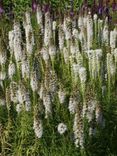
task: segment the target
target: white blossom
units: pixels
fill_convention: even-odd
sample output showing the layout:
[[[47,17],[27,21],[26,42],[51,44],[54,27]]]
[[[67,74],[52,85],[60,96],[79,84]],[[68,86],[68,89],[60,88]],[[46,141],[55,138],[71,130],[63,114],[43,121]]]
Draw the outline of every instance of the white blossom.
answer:
[[[0,63],[1,65],[5,64],[7,59],[6,52],[4,51],[5,52],[1,51],[1,48],[0,50]]]
[[[67,18],[64,18],[64,25],[65,39],[67,40],[71,39],[72,34],[71,33],[71,21],[69,17],[65,17]]]
[[[90,127],[89,130],[89,136],[95,136],[96,134],[96,128]]]
[[[59,46],[60,50],[62,50],[64,46],[64,42],[65,38],[64,36],[63,25],[59,25]]]
[[[114,54],[115,62],[116,64],[117,62],[117,48],[115,48],[114,51],[113,56]]]
[[[16,71],[15,64],[11,62],[10,63],[8,69],[8,73],[10,80],[12,78]]]
[[[86,112],[86,116],[88,120],[88,122],[91,122],[92,121],[94,117],[94,113],[97,103],[97,101],[95,100],[89,100],[87,104],[88,105],[87,108]]]
[[[25,13],[25,19],[26,25],[31,25],[31,18],[30,13],[31,12],[27,11]]]
[[[19,114],[21,112],[22,108],[22,104],[17,104],[16,106],[16,110]]]
[[[80,121],[80,117],[81,118],[78,113],[76,113],[74,119],[73,129],[75,142],[74,142],[76,147],[79,147],[84,148],[84,135],[82,121]]]
[[[87,26],[87,18],[86,14],[83,18],[83,24],[86,29]]]
[[[9,31],[9,35],[8,38],[9,36],[9,41],[10,53],[13,54],[14,48],[14,30],[10,30],[12,31]]]
[[[87,78],[86,68],[85,67],[81,67],[79,70],[79,75],[81,82],[81,83],[85,83]]]
[[[109,44],[109,29],[107,24],[105,23],[103,30],[103,34],[102,38],[103,44],[104,42],[106,46],[107,45]]]
[[[95,113],[96,119],[97,124],[101,125],[103,128],[105,125],[105,121],[103,117],[103,113],[101,108],[102,107],[98,106],[97,105]]]
[[[34,92],[38,90],[38,82],[36,72],[33,72],[31,75],[30,85],[32,89],[33,93]]]
[[[81,53],[79,51],[76,56],[77,63],[79,66],[80,67],[84,66],[83,65],[83,57]]]
[[[54,58],[56,54],[56,47],[54,45],[50,45],[49,48],[49,54],[52,60],[53,58],[54,60]]]
[[[65,63],[67,64],[69,60],[69,55],[68,50],[65,46],[63,49],[63,55]]]
[[[75,76],[78,76],[80,66],[78,65],[80,64],[73,63],[72,65],[72,69]]]
[[[75,44],[73,42],[70,47],[70,51],[72,56],[75,56],[77,52],[77,48]]]
[[[26,111],[30,111],[31,107],[31,101],[29,92],[26,92],[24,96],[25,106]]]
[[[17,96],[19,104],[23,104],[24,102],[24,94],[21,86],[20,85],[17,91]]]
[[[67,126],[63,123],[59,123],[58,125],[58,129],[57,127],[59,133],[62,135],[63,134],[67,131]]]
[[[31,55],[33,51],[33,47],[35,43],[34,42],[34,36],[33,32],[32,27],[31,25],[26,25],[25,27],[26,41],[26,49],[28,54]]]
[[[0,106],[5,106],[6,102],[5,99],[1,98],[3,99],[0,99]]]
[[[81,29],[84,25],[82,16],[79,16],[78,21],[78,27]]]
[[[17,83],[15,82],[11,82],[10,85],[10,98],[12,102],[17,103],[18,103],[17,89]]]
[[[69,106],[68,107],[70,114],[75,114],[76,112],[78,103],[77,102],[73,97],[70,97],[69,102]]]
[[[53,21],[53,23],[52,28],[54,32],[56,29],[57,24],[56,21]]]
[[[78,34],[79,36],[78,31],[76,28],[74,28],[72,34],[73,32],[73,37],[74,35],[75,39],[78,39],[79,38]]]
[[[83,104],[82,112],[82,116],[85,117],[87,112],[87,108],[88,109],[86,104]]]
[[[110,46],[112,49],[116,48],[117,35],[116,34],[115,30],[111,31],[110,32]]]
[[[45,46],[49,46],[51,37],[52,37],[52,27],[51,23],[50,14],[48,11],[46,14],[45,12],[45,25],[44,38],[44,44]]]
[[[65,101],[66,94],[64,90],[63,92],[61,89],[58,91],[58,95],[60,103],[63,104]]]
[[[22,60],[23,53],[21,45],[21,41],[22,37],[21,39],[21,33],[20,24],[19,23],[15,23],[14,26],[14,55],[17,63],[18,62]]]
[[[95,22],[98,18],[97,13],[96,15],[95,13],[93,17],[93,18]]]
[[[51,99],[50,94],[47,94],[47,92],[43,98],[43,104],[45,108],[45,118],[46,118],[50,117],[48,116],[51,115],[52,111],[51,113],[52,110],[51,105]]]
[[[30,12],[29,14],[28,10],[25,14],[25,20],[23,21],[24,23],[23,22],[24,26],[26,39],[26,50],[28,55],[31,55],[33,51],[33,47],[35,43],[34,42],[34,36],[32,27],[31,22]]]
[[[81,44],[82,51],[85,51],[87,48],[87,44],[86,37],[87,39],[86,35],[84,27],[83,29],[82,27],[79,33],[79,40]]]
[[[49,53],[47,48],[45,47],[43,47],[41,51],[42,57],[46,64],[48,63],[49,59]]]
[[[87,45],[88,51],[91,47],[92,49],[93,39],[93,22],[90,14],[87,18]]]
[[[97,49],[95,50],[88,50],[87,53],[89,61],[89,69],[91,77],[91,78],[95,79],[93,78],[96,78],[100,71],[100,66],[102,55],[103,57],[102,49]]]
[[[30,68],[29,61],[27,60],[22,60],[21,65],[21,70],[23,79],[24,78],[29,78],[30,72]]]
[[[4,71],[0,71],[0,81],[1,81],[5,80],[6,76],[6,72]]]
[[[37,9],[36,15],[37,19],[37,22],[41,29],[42,34],[44,30],[43,29],[43,17],[41,8],[38,4]]]
[[[43,83],[42,83],[39,90],[38,94],[39,94],[40,99],[43,99],[44,93],[44,87]]]
[[[40,119],[36,119],[36,117],[34,120],[33,127],[35,134],[37,137],[38,138],[40,139],[41,138],[43,134],[43,130],[42,121]]]
[[[96,56],[98,60],[102,57],[102,49],[96,49],[95,52]]]
[[[113,58],[113,55],[109,53],[107,55],[107,65],[108,77],[109,75],[114,76],[116,71],[116,70]]]

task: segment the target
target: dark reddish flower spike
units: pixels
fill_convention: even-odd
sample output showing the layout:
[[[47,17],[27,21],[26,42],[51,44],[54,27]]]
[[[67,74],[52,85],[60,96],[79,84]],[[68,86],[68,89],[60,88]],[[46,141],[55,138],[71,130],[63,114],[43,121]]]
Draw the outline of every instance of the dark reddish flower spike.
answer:
[[[32,0],[32,10],[35,12],[37,8],[37,1],[36,0]]]

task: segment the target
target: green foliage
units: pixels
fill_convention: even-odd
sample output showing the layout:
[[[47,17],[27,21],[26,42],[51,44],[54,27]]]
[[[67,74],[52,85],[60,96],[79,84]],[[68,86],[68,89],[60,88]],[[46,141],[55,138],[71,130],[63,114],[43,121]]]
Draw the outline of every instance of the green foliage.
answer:
[[[25,11],[27,10],[31,10],[31,6],[32,2],[31,0],[11,0],[13,1],[9,0],[5,0],[3,4],[6,14],[5,13],[6,18],[8,14],[12,12],[14,15],[15,19],[21,20],[23,16]],[[44,4],[48,4],[47,3],[51,5],[53,10],[60,10],[62,11],[69,8],[69,9],[71,8],[71,4],[70,1],[66,0],[60,1],[62,0],[46,0],[42,1],[38,1],[36,2],[42,4],[40,5]],[[81,5],[83,1],[84,0],[74,0],[73,6],[74,10],[78,10],[78,9]]]
[[[29,9],[29,8],[31,5],[31,1],[29,0],[13,0],[13,6],[14,4],[13,10],[15,17],[19,18],[20,19],[23,15],[24,12],[28,9]]]
[[[24,12],[30,8],[31,6],[31,0],[11,0],[13,1],[9,0],[5,0],[3,3],[3,6],[6,13],[5,15],[6,17],[10,15],[9,14],[13,13],[14,14],[14,18],[20,20],[22,19]]]

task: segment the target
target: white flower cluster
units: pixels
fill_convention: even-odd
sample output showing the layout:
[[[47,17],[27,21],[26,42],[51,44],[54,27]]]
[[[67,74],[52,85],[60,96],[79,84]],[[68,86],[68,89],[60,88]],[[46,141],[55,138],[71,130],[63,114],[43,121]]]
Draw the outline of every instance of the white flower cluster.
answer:
[[[64,46],[64,42],[65,38],[64,34],[63,25],[59,25],[59,46],[60,50],[63,50]]]
[[[37,9],[36,15],[37,17],[37,22],[41,30],[42,35],[44,30],[43,25],[43,17],[41,8],[38,4]]]
[[[10,100],[18,105],[16,105],[16,110],[19,114],[23,108],[23,105],[26,111],[30,111],[31,105],[31,100],[29,90],[28,91],[22,83],[19,85],[17,85],[17,83],[12,81],[10,84]]]
[[[5,99],[1,98],[3,99],[0,99],[0,106],[5,106],[6,104]]]
[[[0,63],[1,65],[6,63],[7,59],[6,52],[5,52],[1,50],[0,51]]]
[[[105,120],[103,116],[103,113],[101,107],[97,105],[95,113],[96,119],[97,124],[102,125],[100,126],[105,127]]]
[[[93,40],[93,23],[90,13],[87,18],[87,48],[88,50],[92,48]]]
[[[117,36],[115,28],[114,30],[110,32],[110,46],[112,50],[116,48],[116,44]]]
[[[109,29],[107,24],[105,24],[103,30],[103,36],[102,40],[103,38],[103,42],[107,47],[109,43],[109,30],[107,29]]]
[[[49,60],[49,53],[47,47],[43,47],[41,50],[42,57],[46,64],[48,64]]]
[[[58,129],[57,127],[59,133],[62,135],[63,134],[67,131],[67,126],[63,123],[59,123],[58,125]]]
[[[114,55],[115,62],[117,65],[117,48],[115,48],[114,51],[113,55]]]
[[[13,54],[14,50],[14,30],[10,30],[12,31],[9,31],[9,41],[10,53]]]
[[[37,137],[38,138],[40,139],[41,138],[43,134],[43,130],[42,121],[38,119],[35,118],[34,120],[33,127],[35,134]]]
[[[14,46],[13,50],[14,48],[14,53],[15,59],[17,63],[22,60],[23,54],[22,48],[21,45],[22,39],[20,25],[19,23],[15,23],[14,26]]]
[[[75,115],[73,129],[74,133],[75,145],[77,147],[81,147],[83,150],[84,146],[84,138],[83,125],[82,118],[81,114],[77,113]]]
[[[79,76],[82,84],[84,84],[86,81],[87,77],[86,68],[85,67],[81,67],[79,70]]]
[[[96,100],[92,100],[88,101],[87,107],[88,107],[86,111],[86,116],[89,122],[91,122],[92,121],[94,117],[94,113],[96,108],[97,102]]]
[[[69,106],[68,107],[69,111],[71,114],[75,114],[78,106],[78,103],[75,98],[71,97],[70,96],[69,102]]]
[[[44,44],[45,46],[49,46],[52,35],[52,26],[51,22],[50,13],[48,12],[46,13],[45,14],[45,24],[44,37]]]
[[[24,26],[26,38],[26,46],[27,54],[30,55],[31,55],[33,51],[33,47],[35,43],[34,42],[34,36],[32,28],[31,21],[30,13],[28,12],[26,12],[25,17]]]
[[[70,40],[72,35],[71,32],[71,19],[68,17],[67,16],[64,20],[64,25],[63,29],[64,27],[65,38],[68,42],[69,38]]]
[[[104,126],[103,110],[100,105],[97,99],[91,96],[87,99],[88,90],[91,86],[94,92],[96,87],[99,88],[103,98],[109,90],[109,86],[111,83],[115,84],[117,65],[117,32],[116,28],[110,31],[107,19],[103,20],[99,19],[96,13],[92,18],[90,11],[87,15],[80,15],[72,19],[69,15],[65,15],[62,22],[55,18],[52,20],[49,10],[44,15],[41,8],[38,4],[36,12],[36,16],[39,33],[35,35],[39,35],[37,42],[34,35],[33,26],[31,22],[31,16],[30,12],[26,12],[23,22],[23,29],[19,23],[15,22],[13,29],[8,33],[9,43],[9,49],[5,49],[0,46],[0,84],[1,86],[0,93],[6,96],[6,88],[8,88],[9,94],[9,104],[14,103],[19,114],[23,110],[28,111],[32,111],[35,104],[40,108],[41,103],[44,108],[44,112],[41,110],[47,120],[54,116],[58,103],[60,107],[67,107],[67,112],[69,109],[69,115],[74,117],[73,131],[74,133],[74,140],[76,147],[84,148],[84,140],[85,136],[84,131],[84,119],[86,119],[89,127],[89,135],[93,135],[96,134],[96,125]],[[34,118],[34,124],[33,126],[35,134],[38,138],[42,138],[43,130],[42,119]],[[62,135],[67,131],[67,126],[63,123],[59,123],[57,127],[58,132]],[[0,96],[0,105],[4,105],[8,103],[1,100],[3,99]],[[81,99],[77,96],[76,91],[79,91],[79,95],[82,94]],[[55,101],[59,99],[59,103]],[[6,53],[9,50],[10,53]]]
[[[55,60],[54,59],[56,55],[56,47],[54,45],[50,45],[49,48],[49,53],[51,60]]]
[[[107,56],[107,66],[108,78],[111,76],[112,78],[115,74],[116,72],[115,63],[114,65],[113,55],[110,53],[108,53]]]
[[[10,62],[8,69],[8,73],[10,80],[16,72],[16,68],[14,63]]]
[[[65,91],[64,91],[60,89],[58,92],[58,95],[60,103],[63,104],[65,101],[66,94]]]
[[[34,92],[38,90],[38,80],[37,75],[35,70],[31,75],[30,85],[32,89],[33,93]]]
[[[103,55],[102,50],[103,49],[98,49],[94,50],[88,50],[87,53],[89,61],[89,69],[91,78],[95,79],[98,75],[100,73],[101,65],[101,60]]]
[[[96,129],[93,125],[92,123],[93,123],[95,119],[96,121],[95,125],[96,124],[97,124],[101,126],[102,127],[106,126],[105,125],[105,120],[103,116],[103,112],[100,106],[98,101],[96,99],[92,99],[87,102],[87,107],[85,111],[85,116],[88,120],[89,124],[89,135],[92,136],[90,135],[95,135],[96,133]]]
[[[10,84],[10,88],[9,86],[10,90],[10,98],[11,102],[16,103],[18,103],[17,92],[18,88],[17,83],[12,81]]]
[[[30,69],[29,60],[28,59],[24,59],[23,61],[22,59],[21,65],[21,69],[22,77],[25,78],[29,79],[30,73]]]
[[[52,111],[51,101],[51,97],[50,94],[46,93],[44,97],[43,98],[43,104],[45,108],[45,118],[46,118],[50,117],[48,116],[51,115]]]

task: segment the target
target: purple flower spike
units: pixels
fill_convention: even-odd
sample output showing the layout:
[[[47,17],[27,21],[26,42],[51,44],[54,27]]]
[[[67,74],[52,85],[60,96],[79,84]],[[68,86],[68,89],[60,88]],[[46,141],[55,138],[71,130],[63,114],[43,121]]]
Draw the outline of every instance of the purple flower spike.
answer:
[[[35,12],[37,8],[37,4],[36,0],[33,0],[32,3],[32,8],[33,12]]]
[[[113,2],[112,7],[113,11],[117,11],[117,3],[115,2]]]
[[[100,16],[103,12],[103,8],[101,7],[99,7],[98,12],[98,13]]]
[[[49,3],[48,5],[47,3],[44,7],[44,13],[48,12],[50,9]]]
[[[0,15],[4,13],[4,10],[1,6],[0,9]]]
[[[107,7],[106,6],[104,10],[107,15],[109,14],[109,8]]]
[[[74,15],[74,13],[71,9],[70,14],[70,16],[73,17]]]

